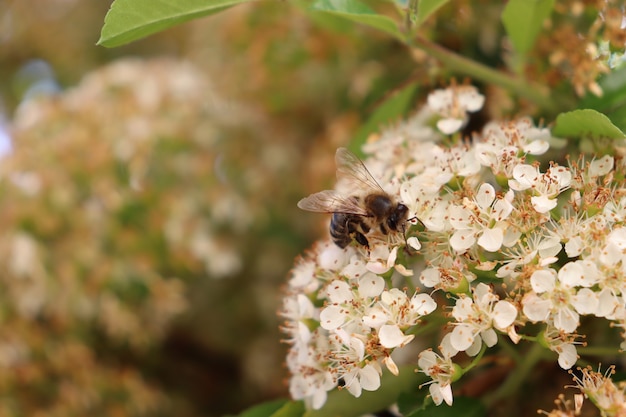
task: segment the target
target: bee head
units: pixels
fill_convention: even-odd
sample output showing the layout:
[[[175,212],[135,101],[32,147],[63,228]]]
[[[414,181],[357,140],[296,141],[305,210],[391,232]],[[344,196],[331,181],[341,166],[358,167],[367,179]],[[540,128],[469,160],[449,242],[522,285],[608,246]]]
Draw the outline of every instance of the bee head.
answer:
[[[390,230],[399,230],[399,226],[404,223],[408,214],[408,207],[402,203],[398,203],[396,207],[387,218],[387,225]]]

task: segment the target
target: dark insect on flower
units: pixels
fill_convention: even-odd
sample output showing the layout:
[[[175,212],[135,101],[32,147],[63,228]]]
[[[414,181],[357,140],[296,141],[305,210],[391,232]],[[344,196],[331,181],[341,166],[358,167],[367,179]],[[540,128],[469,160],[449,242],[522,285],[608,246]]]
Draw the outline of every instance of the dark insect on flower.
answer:
[[[316,212],[332,213],[330,228],[331,237],[337,246],[344,248],[354,240],[369,249],[369,242],[366,236],[371,230],[377,229],[384,235],[397,232],[404,232],[408,214],[407,206],[397,201],[383,190],[359,158],[345,148],[339,148],[336,153],[337,177],[339,181],[344,181],[355,192],[351,195],[345,195],[333,190],[326,190],[311,195],[297,202],[300,209]]]

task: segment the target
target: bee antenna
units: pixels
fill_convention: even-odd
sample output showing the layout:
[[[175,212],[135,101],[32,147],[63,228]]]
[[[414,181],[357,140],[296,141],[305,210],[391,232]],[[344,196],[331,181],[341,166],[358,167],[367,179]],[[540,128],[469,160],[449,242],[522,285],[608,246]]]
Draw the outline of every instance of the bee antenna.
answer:
[[[425,226],[423,222],[416,216],[413,217],[408,219],[406,222],[414,223],[415,221],[419,222],[423,226]]]

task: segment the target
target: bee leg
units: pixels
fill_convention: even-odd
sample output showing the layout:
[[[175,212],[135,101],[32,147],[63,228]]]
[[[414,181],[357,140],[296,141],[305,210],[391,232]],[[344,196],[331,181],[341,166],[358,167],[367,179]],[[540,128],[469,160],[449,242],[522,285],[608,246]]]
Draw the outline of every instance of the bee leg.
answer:
[[[415,253],[412,249],[408,243],[407,237],[406,234],[406,223],[402,223],[402,229],[401,231],[403,235],[405,242],[405,246],[404,248],[405,252],[407,255],[408,256],[414,255]]]
[[[369,253],[369,243],[367,239],[363,233],[357,232],[355,234],[355,240],[360,244],[366,248]]]

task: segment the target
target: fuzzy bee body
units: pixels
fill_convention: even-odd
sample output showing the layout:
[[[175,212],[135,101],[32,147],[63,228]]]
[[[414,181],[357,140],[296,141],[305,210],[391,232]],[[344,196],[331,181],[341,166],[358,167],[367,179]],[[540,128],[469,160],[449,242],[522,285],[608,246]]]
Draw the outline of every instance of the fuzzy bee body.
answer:
[[[297,205],[302,209],[310,211],[329,213],[333,213],[330,224],[330,234],[335,244],[344,249],[354,241],[369,249],[369,242],[366,236],[370,231],[377,229],[381,234],[386,235],[393,232],[403,231],[408,215],[408,208],[404,204],[396,202],[394,198],[385,192],[376,181],[359,158],[344,148],[339,148],[336,154],[338,180],[345,180],[354,188],[357,195],[345,196],[335,191],[327,190],[313,194],[301,200]]]

